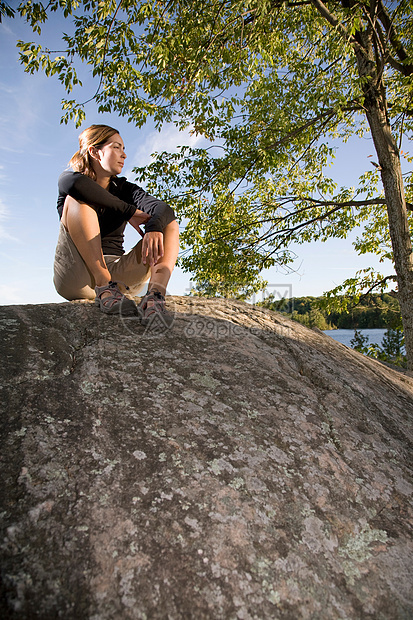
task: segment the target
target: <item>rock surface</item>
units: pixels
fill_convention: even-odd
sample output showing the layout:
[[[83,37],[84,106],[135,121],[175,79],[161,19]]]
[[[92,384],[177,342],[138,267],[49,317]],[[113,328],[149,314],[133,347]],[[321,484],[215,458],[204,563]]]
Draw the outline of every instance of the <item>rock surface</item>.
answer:
[[[80,620],[191,619],[407,619],[413,617],[412,456],[413,378],[366,358],[327,337],[270,312],[238,302],[184,297],[167,300],[177,316],[171,329],[162,334],[147,333],[135,320],[102,315],[89,303],[0,307],[2,352],[1,479],[1,592],[0,617]]]

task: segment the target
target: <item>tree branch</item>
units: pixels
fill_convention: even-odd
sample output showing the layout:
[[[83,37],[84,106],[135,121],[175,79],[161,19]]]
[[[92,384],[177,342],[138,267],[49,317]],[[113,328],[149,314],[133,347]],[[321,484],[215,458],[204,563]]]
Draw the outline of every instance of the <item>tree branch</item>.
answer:
[[[345,38],[345,40],[352,44],[352,46],[364,56],[366,56],[366,53],[362,45],[360,45],[354,36],[350,34],[342,24],[327,8],[320,0],[311,0],[312,4],[316,9],[333,27],[337,29],[340,34]]]
[[[378,281],[373,284],[367,291],[367,292],[361,295],[358,302],[352,306],[355,307],[364,299],[373,292],[374,289],[377,288],[382,285],[391,280],[397,282],[397,276],[395,275],[389,275]]]
[[[277,224],[284,222],[313,208],[314,205],[332,207],[329,211],[325,212],[298,224],[293,227],[286,227],[277,231],[270,231],[260,237],[259,241],[261,242],[281,234],[287,234],[291,235],[297,230],[303,227],[316,222],[325,220],[329,216],[343,208],[368,206],[378,204],[386,205],[385,200],[380,198],[359,201],[355,200],[342,202],[317,200],[309,197],[295,196],[289,197],[279,197],[275,206],[279,206],[278,202],[285,204],[289,202],[309,202],[313,203],[288,213],[282,217],[257,220],[255,224],[261,226],[266,223]],[[219,239],[223,239],[237,234],[246,227],[242,225],[234,229],[211,240],[207,243],[213,243]]]
[[[401,42],[397,36],[391,19],[384,5],[383,4],[382,0],[378,0],[379,18],[397,55],[402,62],[407,60],[408,56]]]
[[[383,64],[387,62],[396,70],[406,76],[413,74],[413,64],[402,64],[408,57],[401,43],[396,36],[392,22],[380,0],[374,8],[378,10],[373,19],[365,6],[363,6],[363,12],[370,23],[372,27],[374,35],[382,57]],[[390,52],[388,45],[389,40],[399,57],[401,62],[395,59]],[[378,18],[387,32],[385,38]],[[381,75],[382,70],[378,71]]]
[[[388,53],[386,57],[386,58],[393,69],[397,70],[405,76],[409,76],[413,74],[413,65],[409,64],[405,65],[398,61],[394,58]]]
[[[316,205],[323,206],[330,206],[351,207],[355,207],[370,206],[379,204],[382,205],[386,205],[385,199],[379,198],[370,199],[364,200],[354,200],[341,202],[333,201],[323,201],[308,197],[302,198],[304,197],[295,196],[290,198],[291,201],[300,201],[311,202]]]

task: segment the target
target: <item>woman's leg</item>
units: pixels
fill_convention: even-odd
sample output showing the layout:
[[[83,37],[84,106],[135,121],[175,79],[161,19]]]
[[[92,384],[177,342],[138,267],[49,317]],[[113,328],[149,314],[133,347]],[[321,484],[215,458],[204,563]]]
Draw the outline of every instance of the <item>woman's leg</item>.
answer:
[[[112,277],[112,280],[119,281],[125,284],[129,289],[128,294],[136,297],[147,284],[150,277],[150,268],[149,264],[144,264],[142,258],[142,239],[130,251],[120,256],[108,255],[104,255],[105,262]]]
[[[111,275],[107,267],[102,251],[99,221],[96,212],[89,205],[78,202],[72,198],[66,197],[62,218],[62,227],[66,228],[72,241],[94,280],[96,297],[96,301],[101,311],[108,314],[115,314],[119,313],[124,316],[134,316],[137,311],[136,304],[131,300],[125,297],[119,289],[116,283],[111,282]]]
[[[179,249],[179,227],[178,223],[175,219],[165,227],[164,234],[164,255],[158,263],[151,268],[151,275],[147,290],[157,289],[162,295],[165,295],[168,283],[177,260]]]
[[[103,256],[101,244],[100,229],[96,211],[88,205],[77,201],[68,195],[65,201],[62,217],[62,223],[68,231],[71,238],[94,278],[97,286],[102,286],[107,284],[111,280],[111,276],[108,270]]]
[[[61,296],[70,301],[77,299],[87,299],[94,300],[96,296],[94,288],[95,284],[94,278],[80,254],[62,221],[60,224],[58,237],[55,254],[53,270],[53,280],[56,290]]]
[[[158,263],[151,268],[151,275],[148,287],[148,292],[142,299],[139,305],[142,325],[151,325],[153,321],[157,324],[160,318],[165,328],[171,325],[173,317],[170,313],[166,311],[164,298],[169,280],[177,260],[179,248],[179,227],[178,222],[174,221],[167,225],[163,233],[164,250],[164,254]]]

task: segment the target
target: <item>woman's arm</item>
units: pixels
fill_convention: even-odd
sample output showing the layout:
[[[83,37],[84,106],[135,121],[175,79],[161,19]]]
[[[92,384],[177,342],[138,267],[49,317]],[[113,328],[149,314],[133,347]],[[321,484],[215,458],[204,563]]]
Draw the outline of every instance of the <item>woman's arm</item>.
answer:
[[[121,178],[118,182],[121,186],[123,196],[134,203],[138,210],[135,217],[129,222],[135,227],[133,220],[137,219],[141,216],[142,212],[148,215],[148,220],[145,226],[145,233],[142,246],[142,259],[144,264],[155,265],[161,260],[164,255],[164,242],[163,233],[165,229],[170,223],[176,219],[174,211],[167,203],[152,196],[145,191],[140,187]]]
[[[143,238],[144,234],[141,229],[140,227],[142,224],[146,224],[150,219],[151,216],[137,209],[135,213],[129,221],[129,222],[139,233]]]
[[[97,209],[102,208],[107,208],[112,209],[118,214],[123,213],[125,221],[129,220],[135,215],[137,207],[133,204],[124,201],[103,188],[91,178],[79,172],[65,171],[60,176],[58,182],[59,193],[62,195],[68,195],[80,202],[83,202]]]
[[[145,191],[140,187],[133,183],[125,182],[125,191],[129,193],[130,191],[130,201],[133,202],[138,209],[150,215],[150,219],[145,226],[145,233],[156,232],[163,232],[168,224],[176,219],[174,211],[167,203],[152,196]]]
[[[154,209],[151,218],[145,226],[145,232],[163,232],[168,224],[176,219],[174,211],[168,204],[158,200],[158,203]]]

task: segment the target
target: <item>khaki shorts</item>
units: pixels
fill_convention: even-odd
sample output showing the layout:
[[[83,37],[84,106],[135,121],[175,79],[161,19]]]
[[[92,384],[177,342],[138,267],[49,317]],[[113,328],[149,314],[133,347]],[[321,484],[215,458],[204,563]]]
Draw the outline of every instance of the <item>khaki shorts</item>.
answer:
[[[54,284],[58,293],[67,300],[84,299],[95,299],[95,280],[78,251],[66,228],[61,222],[54,263]],[[129,293],[136,296],[142,289],[150,276],[150,266],[142,264],[142,240],[127,253],[121,256],[109,255],[104,256],[107,267],[113,280],[122,282],[130,288]]]

